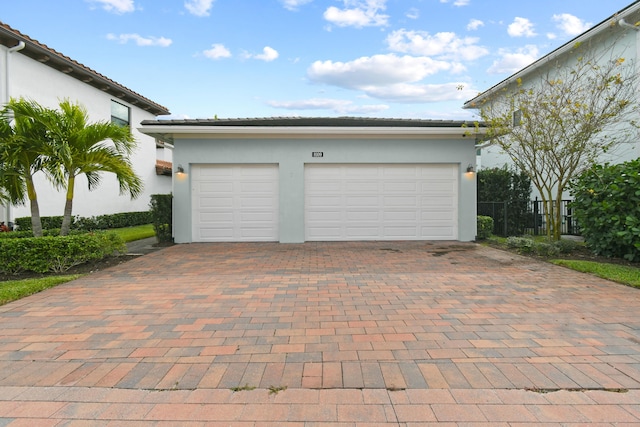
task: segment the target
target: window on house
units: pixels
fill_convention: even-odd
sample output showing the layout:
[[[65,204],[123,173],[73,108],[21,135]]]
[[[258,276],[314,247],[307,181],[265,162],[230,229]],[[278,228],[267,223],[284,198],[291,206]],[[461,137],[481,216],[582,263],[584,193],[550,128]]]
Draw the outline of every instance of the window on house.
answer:
[[[516,127],[521,125],[522,121],[522,110],[517,110],[513,112],[513,126]]]
[[[130,126],[130,108],[124,105],[112,100],[111,103],[111,122],[120,126]]]

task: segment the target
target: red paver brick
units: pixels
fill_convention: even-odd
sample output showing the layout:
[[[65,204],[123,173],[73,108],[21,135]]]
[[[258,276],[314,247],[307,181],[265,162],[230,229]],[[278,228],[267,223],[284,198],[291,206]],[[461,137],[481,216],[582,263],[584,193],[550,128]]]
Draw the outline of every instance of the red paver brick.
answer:
[[[175,425],[215,425],[217,407],[225,414],[217,422],[240,426],[302,424],[306,413],[312,422],[353,427],[361,419],[364,426],[428,424],[523,425],[530,423],[608,423],[607,413],[623,424],[639,422],[640,352],[632,341],[640,305],[637,290],[489,248],[457,242],[340,242],[293,244],[198,244],[173,246],[0,308],[0,416],[18,409],[2,399],[21,399],[35,403],[71,403],[59,416],[60,423],[93,421],[77,417],[104,416],[105,422],[163,421]],[[553,391],[561,389],[630,389],[629,393]],[[335,395],[333,404],[319,403],[322,389]],[[228,389],[246,384],[259,389],[234,394]],[[271,395],[268,387],[289,387]],[[412,416],[423,421],[406,421]]]

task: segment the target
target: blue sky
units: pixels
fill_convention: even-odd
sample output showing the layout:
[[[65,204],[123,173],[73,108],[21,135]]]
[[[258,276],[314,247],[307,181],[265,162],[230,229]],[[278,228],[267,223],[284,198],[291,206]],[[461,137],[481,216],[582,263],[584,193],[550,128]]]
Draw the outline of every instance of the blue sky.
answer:
[[[307,0],[0,0],[0,20],[25,34],[168,108],[176,118],[304,116],[360,116],[435,119],[472,119],[474,113],[461,109],[464,102],[630,4],[631,0]]]

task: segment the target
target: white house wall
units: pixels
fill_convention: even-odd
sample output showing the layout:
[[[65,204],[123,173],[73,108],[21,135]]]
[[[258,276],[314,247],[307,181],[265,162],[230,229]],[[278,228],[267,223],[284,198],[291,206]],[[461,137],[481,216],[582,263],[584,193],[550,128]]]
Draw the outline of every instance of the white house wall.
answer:
[[[150,194],[166,194],[171,192],[171,178],[166,176],[157,176],[155,170],[155,163],[157,156],[155,139],[137,131],[137,125],[144,120],[154,120],[156,116],[30,58],[15,51],[10,56],[10,71],[9,96],[16,98],[22,97],[34,100],[45,107],[56,108],[61,100],[68,99],[72,102],[79,103],[86,108],[91,121],[110,121],[112,99],[130,108],[130,122],[132,131],[138,144],[136,151],[132,154],[131,159],[135,171],[144,183],[144,192],[136,199],[132,201],[128,195],[119,195],[118,183],[113,174],[103,173],[100,185],[89,193],[84,175],[76,180],[73,214],[85,217],[124,212],[143,211],[149,210]],[[63,214],[66,192],[55,190],[41,172],[35,176],[35,183],[41,216],[58,216]],[[9,219],[30,216],[29,204],[25,206],[14,206]],[[0,45],[0,70],[5,71],[6,48]],[[0,217],[6,222],[6,210],[1,208]],[[162,160],[171,161],[170,154],[164,153]],[[6,88],[2,96],[3,102],[6,98]]]
[[[613,49],[607,48],[606,52],[597,54],[602,60],[609,60],[617,58],[624,58],[626,64],[634,64],[636,72],[640,72],[640,56],[639,52],[640,46],[640,31],[623,28],[617,26],[605,30],[604,35],[597,36],[588,42],[601,51],[603,46],[608,46],[615,38],[620,37]],[[630,136],[629,138],[607,152],[600,155],[598,159],[598,163],[620,163],[635,159],[640,156],[640,139]],[[481,149],[481,153],[478,160],[481,169],[485,169],[513,165],[510,159],[499,146],[490,145]],[[537,71],[526,75],[521,81],[524,88],[531,86],[531,82],[541,78],[547,71],[549,66],[558,67],[571,67],[575,58],[566,54],[560,59],[549,60],[549,65],[542,65]],[[613,127],[609,128],[609,133],[619,128],[627,128],[631,126],[627,120],[621,120]],[[638,82],[637,98],[635,102],[640,103],[640,82]],[[533,187],[532,198],[540,197],[539,193]],[[566,191],[562,198],[569,198],[570,194]],[[515,83],[510,84],[510,90],[515,90]],[[636,22],[640,17],[636,19],[627,19],[631,22]]]
[[[174,138],[174,168],[181,165],[187,174],[176,176],[174,184],[174,235],[176,243],[190,243],[192,239],[192,200],[191,171],[194,165],[235,164],[272,164],[278,166],[279,186],[279,241],[283,243],[297,243],[305,241],[305,184],[305,164],[457,164],[460,176],[458,194],[458,240],[469,241],[476,239],[476,185],[474,176],[465,175],[467,164],[475,164],[474,140],[457,138],[408,139],[390,137],[385,138],[280,138],[238,138],[216,139]],[[313,157],[313,152],[322,153],[322,157]]]

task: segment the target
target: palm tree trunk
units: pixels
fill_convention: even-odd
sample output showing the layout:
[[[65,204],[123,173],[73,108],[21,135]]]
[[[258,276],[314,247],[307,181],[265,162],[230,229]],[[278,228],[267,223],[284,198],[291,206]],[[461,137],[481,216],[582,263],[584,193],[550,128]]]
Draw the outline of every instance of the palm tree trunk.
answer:
[[[31,175],[26,178],[26,184],[28,196],[30,203],[31,218],[32,230],[34,237],[42,237],[43,235],[42,225],[36,193]]]
[[[67,187],[66,201],[65,204],[63,219],[61,227],[60,235],[65,236],[69,234],[71,225],[71,219],[73,200],[74,194],[75,176],[69,176]]]

